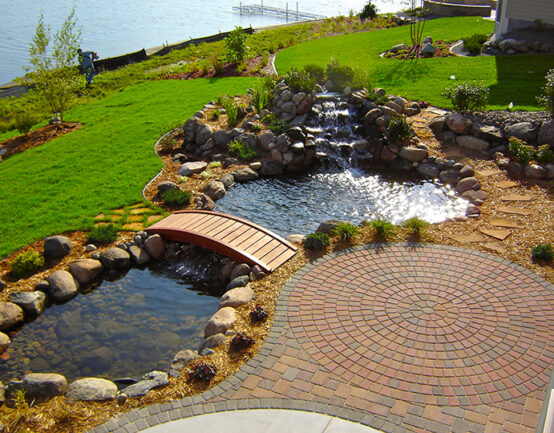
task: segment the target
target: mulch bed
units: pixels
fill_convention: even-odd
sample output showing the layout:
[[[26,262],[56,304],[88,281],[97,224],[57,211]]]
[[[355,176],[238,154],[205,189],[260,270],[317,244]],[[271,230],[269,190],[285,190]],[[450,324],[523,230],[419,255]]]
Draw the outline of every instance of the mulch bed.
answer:
[[[384,53],[383,57],[387,58],[391,58],[401,60],[408,60],[421,59],[443,57],[450,57],[455,55],[449,50],[455,45],[456,42],[447,42],[439,40],[432,43],[436,49],[435,55],[431,56],[425,56],[421,55],[421,50],[423,49],[423,45],[421,46],[416,55],[410,54],[414,46],[408,46],[407,50],[403,50],[397,53],[393,53],[389,50]]]
[[[17,136],[0,143],[0,146],[5,147],[7,151],[2,158],[5,159],[14,154],[23,152],[28,149],[40,146],[49,141],[78,129],[82,126],[80,123],[72,122],[63,122],[58,124],[48,125],[29,132],[29,133]]]

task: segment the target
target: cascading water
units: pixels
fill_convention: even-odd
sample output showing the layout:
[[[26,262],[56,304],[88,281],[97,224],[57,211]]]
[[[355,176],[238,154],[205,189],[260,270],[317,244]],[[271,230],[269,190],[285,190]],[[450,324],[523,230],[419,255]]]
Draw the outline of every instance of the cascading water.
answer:
[[[314,231],[322,220],[336,219],[358,223],[363,220],[381,217],[397,224],[416,216],[429,222],[434,223],[465,215],[468,202],[456,196],[453,190],[437,182],[428,181],[416,182],[400,182],[385,174],[366,170],[373,157],[367,151],[369,144],[364,138],[364,126],[358,122],[356,109],[341,95],[334,93],[319,94],[305,125],[308,140],[312,140],[316,145],[316,160],[319,166],[308,174],[261,180],[237,185],[229,189],[227,195],[217,202],[216,210],[251,220],[284,236],[293,233],[308,233]]]

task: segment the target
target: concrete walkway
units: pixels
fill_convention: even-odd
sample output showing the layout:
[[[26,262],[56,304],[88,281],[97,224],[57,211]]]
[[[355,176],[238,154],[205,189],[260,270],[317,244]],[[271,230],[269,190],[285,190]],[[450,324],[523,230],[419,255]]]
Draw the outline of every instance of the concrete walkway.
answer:
[[[232,377],[202,394],[176,401],[135,410],[94,429],[94,433],[119,432],[131,433],[174,420],[200,415],[240,409],[291,409],[328,415],[368,426],[386,433],[423,432],[485,433],[494,432],[535,433],[548,389],[554,358],[554,286],[524,268],[494,256],[447,246],[391,244],[358,248],[329,255],[303,268],[282,289],[272,330],[260,352]]]

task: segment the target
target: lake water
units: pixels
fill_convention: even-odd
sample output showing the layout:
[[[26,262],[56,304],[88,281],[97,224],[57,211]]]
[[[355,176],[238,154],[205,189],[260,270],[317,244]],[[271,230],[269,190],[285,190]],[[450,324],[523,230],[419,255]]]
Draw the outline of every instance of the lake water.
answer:
[[[78,28],[82,30],[82,49],[95,51],[104,58],[153,47],[174,43],[192,38],[205,36],[232,29],[236,26],[259,27],[283,23],[283,19],[266,16],[242,16],[232,11],[232,7],[240,4],[239,0],[186,1],[176,0],[83,0],[77,1],[57,0],[0,0],[0,85],[26,73],[23,67],[28,65],[28,48],[40,15],[44,15],[46,23],[51,25],[53,32],[57,31],[74,6],[76,12]],[[359,12],[368,0],[345,0],[338,2],[331,0],[288,1],[289,9],[295,10],[297,6],[300,11],[329,16],[346,15],[352,10]],[[373,0],[380,12],[391,12],[401,9],[402,0]],[[263,5],[284,8],[288,2],[282,0],[266,0]],[[243,4],[259,3],[260,0],[244,0]]]

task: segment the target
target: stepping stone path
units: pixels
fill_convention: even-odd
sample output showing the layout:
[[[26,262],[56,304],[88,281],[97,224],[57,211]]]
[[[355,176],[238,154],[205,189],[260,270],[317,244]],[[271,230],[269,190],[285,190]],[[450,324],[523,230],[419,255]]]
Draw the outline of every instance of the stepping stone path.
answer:
[[[174,419],[228,410],[261,408],[296,409],[321,413],[364,424],[383,432],[507,432],[532,433],[536,431],[543,402],[546,398],[554,356],[554,286],[531,272],[492,255],[445,246],[428,245],[416,246],[395,244],[384,246],[368,246],[331,254],[308,265],[293,276],[281,291],[272,328],[261,350],[233,376],[200,395],[131,411],[96,428],[92,432],[137,431]]]
[[[522,228],[520,225],[514,222],[502,219],[493,219],[488,222],[492,225],[498,227],[517,228],[517,229]]]
[[[505,206],[499,206],[498,211],[504,213],[522,215],[528,215],[532,214],[532,211],[527,209],[522,209],[513,207]]]
[[[480,234],[478,233],[470,233],[472,234],[462,235],[452,237],[452,239],[462,244],[466,244],[485,241],[487,239]]]
[[[505,240],[511,233],[510,231],[504,230],[495,230],[480,228],[481,233],[482,233],[495,238],[499,240]]]
[[[497,184],[500,188],[504,189],[508,189],[520,185],[516,182],[512,181],[502,181]]]

